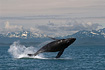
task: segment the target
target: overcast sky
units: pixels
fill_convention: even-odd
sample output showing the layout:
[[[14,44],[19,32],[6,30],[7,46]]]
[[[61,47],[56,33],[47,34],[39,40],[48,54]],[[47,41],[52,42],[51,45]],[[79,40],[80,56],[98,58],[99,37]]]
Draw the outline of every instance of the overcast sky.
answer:
[[[42,32],[48,32],[49,29],[49,34],[55,33],[54,32],[55,29],[56,33],[57,33],[61,34],[58,32],[64,30],[65,35],[67,32],[68,34],[68,30],[72,32],[75,32],[79,30],[86,29],[96,29],[102,25],[102,28],[105,27],[105,0],[0,0],[0,29],[5,27],[7,25],[4,23],[8,21],[10,25],[5,28],[10,28],[12,29],[10,30],[15,30],[12,28],[17,28],[21,29],[23,27],[28,28],[32,28],[30,29],[39,31],[38,30]],[[50,22],[52,24],[49,24],[49,20]],[[54,18],[58,18],[59,19],[54,19]],[[70,19],[65,19],[65,18],[69,18]],[[52,18],[53,16],[53,20]],[[13,18],[10,18],[11,17]],[[39,19],[36,19],[37,18]],[[62,35],[62,32],[61,33]]]
[[[62,15],[71,14],[82,14],[78,16],[88,16],[92,17],[93,16],[97,17],[98,16],[100,17],[105,16],[105,0],[0,0],[0,15],[5,16],[23,16],[21,15],[25,16],[40,15],[60,15],[64,14]]]

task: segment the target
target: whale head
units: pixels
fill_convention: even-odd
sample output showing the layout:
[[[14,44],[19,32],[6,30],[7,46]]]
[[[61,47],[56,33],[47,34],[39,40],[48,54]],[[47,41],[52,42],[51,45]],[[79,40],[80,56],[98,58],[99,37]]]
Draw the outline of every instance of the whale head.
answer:
[[[69,45],[73,43],[76,39],[77,38],[68,38],[64,40],[66,41],[65,42]]]

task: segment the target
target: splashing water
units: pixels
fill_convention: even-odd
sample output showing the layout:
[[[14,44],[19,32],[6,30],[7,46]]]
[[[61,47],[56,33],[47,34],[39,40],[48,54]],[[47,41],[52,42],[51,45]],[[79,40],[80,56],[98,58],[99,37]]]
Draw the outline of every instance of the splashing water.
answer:
[[[10,44],[10,49],[9,47],[8,51],[13,57],[14,58],[38,58],[43,59],[44,56],[42,54],[35,56],[33,56],[31,57],[26,54],[32,54],[36,52],[38,50],[36,48],[31,46],[29,47],[25,47],[25,46],[20,44],[19,41],[14,42],[11,46]]]

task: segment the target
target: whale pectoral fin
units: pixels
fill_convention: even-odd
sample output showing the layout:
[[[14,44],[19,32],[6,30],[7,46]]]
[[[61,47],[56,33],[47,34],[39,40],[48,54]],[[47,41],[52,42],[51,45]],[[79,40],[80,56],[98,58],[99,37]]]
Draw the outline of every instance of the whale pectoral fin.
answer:
[[[60,51],[59,51],[56,57],[57,58],[58,58],[63,54],[64,50],[64,49]]]

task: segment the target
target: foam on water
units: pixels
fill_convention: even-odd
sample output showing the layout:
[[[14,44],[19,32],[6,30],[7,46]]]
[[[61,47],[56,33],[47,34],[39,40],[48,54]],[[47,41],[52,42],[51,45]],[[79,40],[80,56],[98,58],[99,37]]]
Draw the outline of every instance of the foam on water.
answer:
[[[35,53],[38,49],[34,48],[36,47],[29,46],[31,47],[27,47],[25,46],[20,44],[19,41],[14,42],[11,46],[10,44],[10,49],[9,47],[8,51],[12,56],[14,58],[36,58],[43,59],[45,57],[41,54],[37,55],[38,56],[33,56],[31,57],[26,54],[31,54]]]

